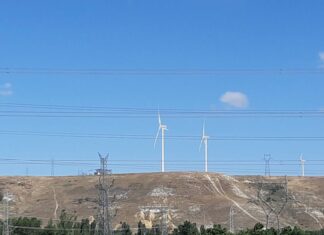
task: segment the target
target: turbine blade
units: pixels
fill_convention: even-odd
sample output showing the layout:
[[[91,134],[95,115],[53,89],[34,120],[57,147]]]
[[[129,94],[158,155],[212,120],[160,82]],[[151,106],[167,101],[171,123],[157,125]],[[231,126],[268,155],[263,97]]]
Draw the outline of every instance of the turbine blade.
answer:
[[[161,127],[159,126],[155,139],[154,144],[154,149],[156,145],[156,144],[160,131]]]
[[[205,136],[205,121],[203,124],[203,136]]]
[[[160,112],[158,112],[158,118],[159,126],[163,125],[162,124],[160,114]]]
[[[202,137],[199,148],[199,153],[201,151],[202,143],[203,143],[203,139]]]

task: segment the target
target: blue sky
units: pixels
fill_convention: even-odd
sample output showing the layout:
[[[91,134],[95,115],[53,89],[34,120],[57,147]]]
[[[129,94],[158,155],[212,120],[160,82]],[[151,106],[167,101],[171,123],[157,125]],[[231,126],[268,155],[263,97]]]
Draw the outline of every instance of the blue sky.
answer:
[[[19,1],[12,0],[0,2],[0,68],[101,69],[151,69],[155,70],[174,69],[190,70],[195,69],[323,69],[324,59],[323,1],[235,1],[229,0],[207,1],[73,1],[43,1],[39,0]],[[0,73],[0,103],[2,113],[9,110],[2,105],[6,103],[81,106],[131,107],[155,109],[226,110],[320,110],[324,108],[323,74],[301,73],[292,74],[268,73],[238,73],[207,76],[201,75],[158,75],[99,75],[32,73]],[[78,138],[23,135],[10,135],[1,133],[0,138],[0,158],[60,160],[66,159],[97,160],[97,152],[109,152],[112,161],[125,160],[149,161],[155,165],[139,168],[139,162],[133,167],[112,166],[113,172],[159,171],[160,145],[153,149],[153,140]],[[157,118],[134,119],[128,118],[117,119],[105,118],[43,118],[1,117],[1,131],[40,132],[105,133],[116,135],[155,135],[157,128]],[[262,164],[263,153],[271,153],[275,161],[297,160],[301,152],[308,160],[321,160],[324,153],[322,141],[223,141],[211,140],[209,144],[209,161],[257,161]],[[211,118],[206,120],[206,128],[209,135],[214,137],[221,136],[324,136],[323,118]],[[199,140],[166,140],[166,170],[184,170],[201,171],[203,167],[203,152],[198,152]],[[168,125],[167,135],[200,135],[204,118],[164,118],[161,110],[163,122]],[[7,165],[2,161],[0,165],[1,175],[23,175],[29,168],[29,174],[40,175],[50,175],[50,165]],[[233,174],[248,173],[263,173],[263,165],[251,165],[249,169],[238,166],[212,165],[211,170]],[[56,166],[56,174],[75,174],[79,171],[89,172],[94,166]],[[323,169],[321,165],[313,166],[309,164],[305,173],[320,174]],[[199,161],[195,165],[186,167],[171,161],[184,162]],[[299,174],[299,165],[292,166],[286,174]],[[274,166],[274,170],[283,175],[288,166]]]

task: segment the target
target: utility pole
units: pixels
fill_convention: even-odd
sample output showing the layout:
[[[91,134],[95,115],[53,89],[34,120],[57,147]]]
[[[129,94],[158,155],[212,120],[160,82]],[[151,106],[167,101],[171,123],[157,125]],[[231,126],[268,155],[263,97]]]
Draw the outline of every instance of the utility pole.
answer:
[[[51,161],[51,176],[54,176],[55,172],[53,171],[55,170],[54,165],[54,158],[52,158]]]
[[[265,176],[269,176],[270,178],[270,166],[271,154],[264,154],[265,168]]]
[[[235,214],[234,210],[234,206],[233,204],[230,208],[229,220],[230,226],[229,224],[229,229],[231,233],[235,233],[234,217],[234,212]]]
[[[111,226],[109,206],[109,189],[107,176],[108,170],[107,171],[108,154],[104,157],[99,153],[97,154],[99,154],[101,169],[100,167],[99,178],[99,188],[98,186],[99,192],[99,228],[100,234],[105,235],[112,235]]]

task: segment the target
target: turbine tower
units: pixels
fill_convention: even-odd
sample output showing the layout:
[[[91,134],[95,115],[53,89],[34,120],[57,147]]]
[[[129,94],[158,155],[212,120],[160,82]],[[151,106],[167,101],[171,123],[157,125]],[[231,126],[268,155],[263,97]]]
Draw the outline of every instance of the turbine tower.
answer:
[[[203,141],[204,143],[205,151],[204,155],[205,153],[205,171],[207,174],[208,170],[208,143],[209,135],[208,137],[205,133],[205,122],[203,125],[202,136],[199,149],[200,151]]]
[[[165,135],[165,131],[168,130],[166,125],[163,125],[161,121],[160,113],[158,113],[158,119],[159,125],[157,133],[154,144],[154,149],[156,145],[156,143],[161,129],[161,137],[162,143],[161,148],[162,146],[161,155],[161,172],[164,172],[164,167],[165,151],[165,141],[164,139]]]
[[[304,167],[306,160],[303,159],[303,154],[301,154],[300,157],[301,170],[301,174],[303,178],[305,175]]]

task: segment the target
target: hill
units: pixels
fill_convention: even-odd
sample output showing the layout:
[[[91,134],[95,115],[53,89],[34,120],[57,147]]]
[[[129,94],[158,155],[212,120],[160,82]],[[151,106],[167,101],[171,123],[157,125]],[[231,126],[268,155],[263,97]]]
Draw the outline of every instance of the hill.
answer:
[[[287,181],[282,177],[236,176],[230,176],[213,173],[144,173],[142,174],[119,174],[110,176],[111,190],[110,190],[113,220],[113,227],[118,227],[119,221],[126,221],[133,227],[137,227],[137,222],[141,220],[148,227],[160,222],[161,216],[158,206],[167,206],[168,226],[171,228],[185,220],[189,220],[198,224],[211,225],[215,223],[229,227],[231,207],[232,209],[232,219],[236,230],[247,227],[251,227],[257,222],[266,223],[268,217],[269,226],[277,227],[277,216],[281,226],[296,225],[306,229],[320,229],[324,221],[324,177],[287,177]],[[96,215],[98,208],[98,176],[74,176],[72,177],[0,177],[0,190],[2,194],[7,190],[10,194],[11,216],[35,216],[41,218],[45,222],[51,218],[58,218],[60,211],[65,208],[69,213],[76,213],[79,218],[87,218]]]

